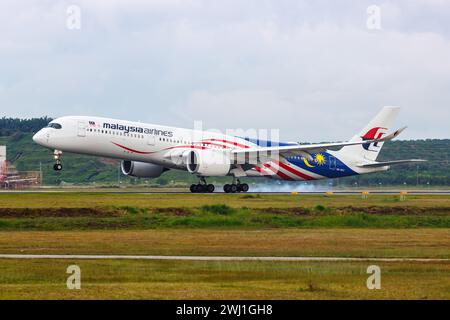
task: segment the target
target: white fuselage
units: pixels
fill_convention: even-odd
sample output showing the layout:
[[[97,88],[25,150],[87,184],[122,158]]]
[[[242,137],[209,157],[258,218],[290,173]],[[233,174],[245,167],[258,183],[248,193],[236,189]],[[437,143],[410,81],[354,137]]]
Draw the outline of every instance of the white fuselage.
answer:
[[[42,129],[32,138],[36,143],[59,152],[68,152],[153,164],[169,169],[189,170],[186,165],[186,154],[191,150],[202,152],[210,159],[220,154],[225,156],[228,160],[229,169],[223,171],[221,166],[210,166],[209,171],[213,173],[205,176],[230,175],[237,177],[249,176],[254,177],[267,177],[286,180],[315,180],[341,177],[384,170],[388,168],[367,169],[358,167],[359,160],[354,160],[351,155],[343,155],[339,152],[329,151],[313,154],[314,161],[308,160],[296,154],[263,161],[251,166],[245,165],[233,165],[232,151],[236,149],[249,149],[262,146],[260,141],[207,131],[195,130],[120,120],[96,117],[78,116],[68,116],[53,120],[48,127]],[[299,145],[296,143],[289,143],[269,142],[278,145]]]
[[[170,169],[185,169],[184,165],[175,163],[173,159],[179,150],[203,149],[232,150],[236,148],[248,148],[256,145],[244,139],[212,132],[187,129],[98,117],[69,116],[59,118],[51,122],[62,126],[59,128],[47,127],[40,130],[33,138],[36,143],[49,148],[73,153],[91,155],[126,160],[152,163],[160,165]]]

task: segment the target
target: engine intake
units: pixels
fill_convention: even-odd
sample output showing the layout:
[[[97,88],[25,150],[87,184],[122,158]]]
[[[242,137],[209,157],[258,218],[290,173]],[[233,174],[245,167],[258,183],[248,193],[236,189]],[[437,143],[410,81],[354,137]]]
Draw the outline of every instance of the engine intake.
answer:
[[[186,164],[188,172],[202,176],[227,176],[231,168],[230,156],[222,152],[218,152],[213,150],[205,150],[199,151],[195,150],[191,150],[186,156]]]
[[[121,170],[124,175],[142,178],[156,178],[162,175],[161,174],[169,169],[163,167],[158,165],[147,163],[125,160],[121,162]]]

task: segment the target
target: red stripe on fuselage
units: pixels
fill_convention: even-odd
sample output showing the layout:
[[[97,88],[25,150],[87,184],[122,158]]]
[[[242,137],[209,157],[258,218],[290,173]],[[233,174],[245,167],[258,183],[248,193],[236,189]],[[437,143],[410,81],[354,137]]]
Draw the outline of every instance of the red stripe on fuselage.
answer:
[[[280,167],[302,178],[305,180],[315,180],[314,178],[303,173],[293,168],[286,164],[279,161],[275,161]]]
[[[141,151],[130,148],[114,142],[112,142],[113,144],[126,150],[132,152],[140,154],[152,154],[158,152],[169,150],[177,148],[184,148],[197,149],[201,149],[203,150],[208,148],[202,146],[188,145],[179,146],[169,147],[158,151],[148,152]]]
[[[222,139],[205,139],[201,141],[212,141],[225,143],[235,145],[233,146],[237,146],[243,148],[250,148],[249,146],[245,145],[232,141],[230,141]]]
[[[269,164],[267,163],[266,163],[262,165],[266,166],[265,167],[272,171],[280,177],[285,180],[294,180],[294,179],[284,173],[279,170],[276,169]]]
[[[228,146],[221,144],[214,143],[205,141],[203,141],[199,143],[210,145],[213,146],[217,146],[222,148],[225,149],[229,148]]]
[[[184,145],[180,146],[176,146],[167,148],[160,150],[161,151],[169,150],[177,148],[182,148],[199,149],[203,150],[207,149],[207,148],[203,146],[189,145]]]
[[[254,169],[259,172],[262,176],[266,177],[270,177],[271,175],[263,171],[262,168],[261,168],[257,166],[255,166]]]
[[[155,152],[146,152],[133,149],[127,147],[114,142],[112,142],[113,144],[126,150],[132,152],[140,154],[150,154]]]

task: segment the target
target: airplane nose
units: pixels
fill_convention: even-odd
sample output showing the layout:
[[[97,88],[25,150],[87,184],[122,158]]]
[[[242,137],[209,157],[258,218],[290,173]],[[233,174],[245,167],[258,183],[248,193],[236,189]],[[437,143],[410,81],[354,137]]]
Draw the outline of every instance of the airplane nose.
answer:
[[[42,145],[44,142],[44,136],[42,132],[42,130],[41,130],[37,132],[32,138],[35,143]]]

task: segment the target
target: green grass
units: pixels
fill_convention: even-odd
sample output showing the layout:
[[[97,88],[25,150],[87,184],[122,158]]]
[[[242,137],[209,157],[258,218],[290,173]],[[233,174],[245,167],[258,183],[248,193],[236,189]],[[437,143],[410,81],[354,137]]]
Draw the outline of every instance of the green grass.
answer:
[[[359,228],[331,229],[318,228],[312,229],[285,228],[281,229],[235,229],[197,228],[169,228],[165,229],[137,230],[100,230],[78,231],[0,231],[0,253],[57,254],[103,254],[170,255],[263,256],[330,256],[353,257],[412,257],[435,258],[450,258],[450,239],[448,229],[427,228],[411,229],[363,229]]]
[[[428,228],[450,228],[450,196],[409,196],[406,201],[398,201],[398,196],[372,196],[366,201],[357,196],[280,195],[172,194],[121,194],[99,193],[58,193],[16,194],[6,193],[0,195],[0,230],[76,230],[119,229],[198,228],[242,228],[247,229],[270,228]]]
[[[235,209],[228,206],[224,204],[217,204],[215,205],[205,205],[201,207],[201,210],[206,213],[216,214],[223,215],[229,215],[235,213],[236,211]]]
[[[382,274],[381,290],[368,290],[366,286],[368,263],[312,263],[280,262],[197,262],[175,261],[113,261],[41,260],[37,261],[15,260],[3,260],[0,266],[0,299],[7,299],[450,299],[450,264],[438,263],[379,263]],[[81,268],[81,290],[67,290],[66,285],[66,268],[74,263]]]
[[[148,229],[169,228],[173,227],[182,228],[282,228],[290,227],[297,228],[444,228],[450,228],[450,215],[436,214],[385,214],[373,214],[353,212],[347,212],[333,208],[316,208],[312,210],[303,210],[301,215],[288,210],[272,213],[267,209],[261,210],[245,208],[232,208],[226,205],[211,205],[198,208],[190,208],[148,209],[128,206],[115,209],[107,208],[104,215],[101,208],[96,208],[97,216],[77,216],[75,209],[70,215],[54,216],[45,216],[45,212],[39,211],[43,216],[35,216],[32,209],[27,209],[25,214],[19,211],[18,218],[14,213],[0,219],[0,230],[86,230],[109,229]]]
[[[45,254],[103,254],[241,256],[305,256],[449,258],[450,196],[411,196],[403,203],[394,196],[371,196],[366,202],[355,196],[221,195],[76,193],[72,194],[44,193],[40,194],[0,194],[0,253]],[[403,299],[450,299],[450,263],[379,263],[382,271],[382,290],[371,291],[366,288],[367,263],[227,262],[152,261],[0,260],[0,299]],[[71,264],[78,264],[82,271],[82,290],[74,291],[66,289],[66,267]]]
[[[225,204],[230,207],[235,208],[247,207],[252,208],[289,208],[296,207],[313,208],[317,206],[330,207],[342,207],[351,206],[363,208],[373,206],[400,207],[441,208],[450,208],[450,195],[430,195],[424,196],[408,195],[406,201],[399,201],[399,195],[370,195],[367,200],[362,200],[360,195],[351,195],[328,196],[320,195],[286,195],[252,194],[243,195],[218,193],[212,194],[137,194],[98,192],[61,193],[55,192],[43,192],[32,194],[0,193],[0,208],[53,208],[102,207],[110,206],[121,207],[127,206],[145,208],[161,208],[178,207],[189,208],[200,207],[204,205],[218,205]]]

